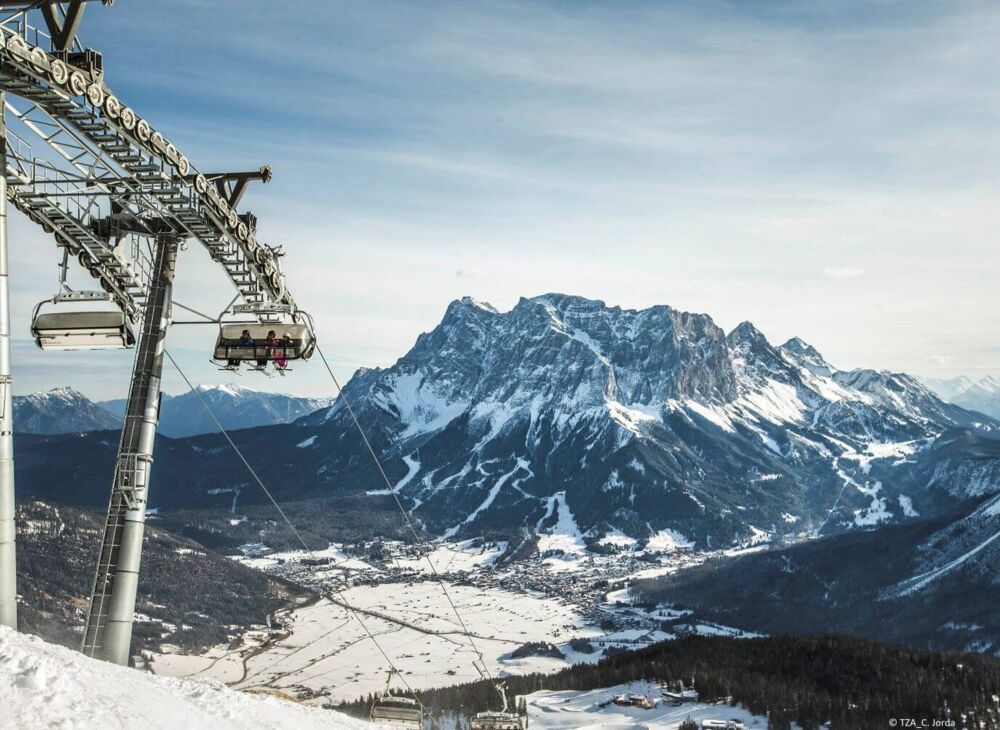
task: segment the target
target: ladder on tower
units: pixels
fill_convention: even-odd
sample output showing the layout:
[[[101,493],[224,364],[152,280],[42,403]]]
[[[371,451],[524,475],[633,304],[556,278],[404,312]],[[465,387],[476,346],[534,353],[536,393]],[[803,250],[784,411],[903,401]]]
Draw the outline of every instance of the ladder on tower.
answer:
[[[142,537],[155,428],[158,418],[159,396],[163,357],[163,343],[169,315],[173,257],[176,252],[177,241],[158,243],[156,270],[150,280],[144,317],[135,360],[110,501],[82,648],[85,655],[115,660],[122,647],[105,645],[110,621],[127,621],[130,629],[134,611],[135,589],[115,591],[120,580],[137,581]],[[129,538],[128,527],[130,521],[140,528],[130,536],[138,545],[125,544]]]

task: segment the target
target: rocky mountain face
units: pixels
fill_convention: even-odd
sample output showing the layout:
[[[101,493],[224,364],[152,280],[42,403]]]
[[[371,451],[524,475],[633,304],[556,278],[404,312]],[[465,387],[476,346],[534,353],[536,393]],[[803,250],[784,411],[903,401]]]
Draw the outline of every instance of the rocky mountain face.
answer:
[[[636,312],[577,297],[549,295],[522,300],[506,314],[468,298],[451,304],[441,322],[390,368],[358,371],[344,390],[385,464],[396,491],[430,531],[450,537],[490,533],[561,532],[581,545],[616,529],[641,540],[660,533],[707,548],[730,547],[900,523],[943,514],[963,503],[998,491],[997,461],[985,446],[998,424],[942,400],[908,375],[867,370],[838,371],[801,339],[775,347],[749,322],[726,334],[710,317],[660,306]],[[290,424],[239,431],[234,437],[279,500],[364,497],[374,505],[390,500],[342,401]],[[199,509],[237,512],[267,500],[220,436],[205,435],[158,444],[151,505],[168,511]],[[115,443],[98,434],[72,440],[37,437],[19,443],[18,482],[41,497],[98,505],[105,503]],[[74,470],[54,480],[46,458],[59,447]]]
[[[54,434],[121,429],[120,419],[94,403],[76,390],[65,386],[47,391],[24,396],[14,396],[13,401],[15,429],[20,433]]]
[[[964,376],[951,379],[937,379],[925,378],[921,381],[943,399],[967,409],[983,413],[996,419],[1000,419],[1000,378],[992,375],[987,375],[976,381]]]
[[[332,403],[333,398],[309,398],[259,391],[230,384],[197,386],[201,396],[209,405],[215,415],[226,429],[247,428],[291,422],[302,416],[327,407]],[[165,395],[161,404],[159,432],[171,438],[178,438],[217,431],[217,427],[205,409],[197,395],[189,391],[177,396]],[[98,403],[101,407],[119,418],[123,416],[125,403],[123,399]]]
[[[565,529],[585,539],[615,528],[640,538],[666,529],[706,546],[725,546],[791,533],[821,533],[893,523],[946,510],[966,498],[999,489],[995,461],[976,459],[974,443],[997,424],[943,401],[908,375],[867,370],[838,371],[801,339],[775,347],[748,321],[727,334],[708,317],[661,306],[635,312],[576,297],[548,295],[522,300],[507,314],[470,299],[453,302],[441,323],[392,367],[359,372],[344,390],[379,446],[404,463],[395,486],[430,528],[451,536],[513,526],[536,530]],[[349,437],[350,425],[341,403],[299,421],[296,426],[317,438],[308,448],[324,452],[323,473],[342,473],[349,465],[330,444]],[[949,449],[942,435],[965,446]]]

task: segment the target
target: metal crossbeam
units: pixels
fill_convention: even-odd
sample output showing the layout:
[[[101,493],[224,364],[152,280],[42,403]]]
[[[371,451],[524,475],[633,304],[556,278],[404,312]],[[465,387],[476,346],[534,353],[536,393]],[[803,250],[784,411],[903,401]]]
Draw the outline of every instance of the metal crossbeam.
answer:
[[[199,240],[225,272],[245,302],[262,305],[272,300],[295,305],[285,285],[274,249],[257,242],[253,214],[240,214],[236,209],[250,180],[268,181],[271,169],[265,167],[255,172],[203,175],[158,132],[121,103],[94,73],[74,67],[24,40],[34,34],[22,19],[0,22],[0,86],[30,103],[14,109],[29,133],[100,190],[103,178],[115,178],[125,183],[117,190],[107,190],[124,207],[155,214],[179,236]],[[93,187],[80,191],[81,198],[95,198]]]

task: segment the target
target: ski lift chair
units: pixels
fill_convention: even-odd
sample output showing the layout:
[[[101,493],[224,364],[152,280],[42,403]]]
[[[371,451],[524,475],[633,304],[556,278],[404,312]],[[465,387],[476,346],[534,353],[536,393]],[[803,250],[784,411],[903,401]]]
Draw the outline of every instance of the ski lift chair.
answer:
[[[136,341],[134,333],[124,312],[114,303],[109,295],[103,292],[70,292],[57,295],[38,304],[33,312],[31,331],[37,345],[44,350],[120,349],[133,347]],[[94,309],[94,302],[104,302],[110,306],[100,309]],[[42,311],[46,305],[51,307],[51,311]],[[83,309],[77,305],[87,305]]]
[[[374,702],[370,715],[371,722],[396,727],[411,728],[415,730],[423,730],[423,709],[415,698],[402,695],[385,694]]]
[[[398,671],[394,668],[388,671],[385,688],[382,693],[374,702],[370,713],[370,720],[374,723],[417,730],[423,730],[424,713],[423,707],[415,696],[408,694],[392,694],[389,688],[393,676],[398,675]]]
[[[212,359],[223,364],[249,362],[256,367],[258,362],[306,360],[312,355],[315,347],[315,337],[310,326],[304,323],[277,323],[260,324],[221,324]],[[272,348],[264,345],[268,332],[274,330],[280,343]],[[248,331],[254,345],[240,344],[243,331]],[[282,344],[281,340],[287,332],[289,344]]]
[[[516,713],[496,711],[485,711],[476,714],[471,721],[470,726],[471,730],[525,730],[525,724],[523,718]]]
[[[518,713],[509,711],[505,685],[500,684],[495,686],[502,700],[502,709],[498,711],[490,710],[477,713],[472,719],[470,725],[470,730],[527,730],[527,718]]]

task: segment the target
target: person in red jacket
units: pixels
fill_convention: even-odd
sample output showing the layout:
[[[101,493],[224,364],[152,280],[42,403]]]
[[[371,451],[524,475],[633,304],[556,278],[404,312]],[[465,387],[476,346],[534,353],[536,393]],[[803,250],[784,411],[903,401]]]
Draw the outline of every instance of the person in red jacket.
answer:
[[[278,343],[275,331],[270,329],[263,344],[264,348],[263,357],[259,356],[257,360],[258,367],[263,368],[267,366],[268,356],[275,352],[275,348]]]
[[[278,345],[280,349],[276,351],[276,365],[278,369],[284,370],[287,366],[287,354],[293,345],[290,333],[286,331]]]

